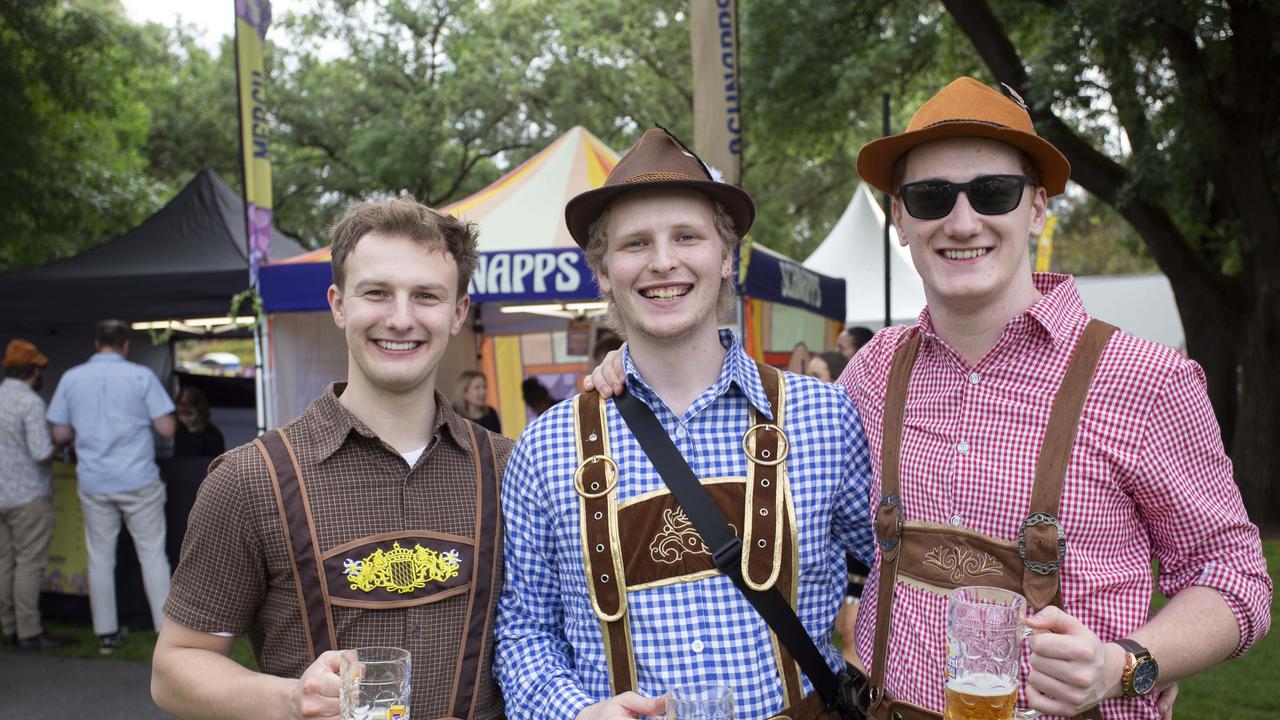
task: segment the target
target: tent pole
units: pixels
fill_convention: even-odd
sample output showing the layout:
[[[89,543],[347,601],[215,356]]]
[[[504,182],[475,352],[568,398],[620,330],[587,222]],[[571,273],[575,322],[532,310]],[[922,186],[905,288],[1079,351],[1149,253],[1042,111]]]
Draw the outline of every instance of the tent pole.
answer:
[[[891,200],[889,195],[885,194],[883,198],[884,221],[882,225],[883,229],[883,246],[884,254],[883,258],[884,296],[884,327],[889,327],[892,321],[891,308],[891,287],[890,256],[891,248],[889,228],[891,220]],[[883,136],[891,135],[890,120],[890,96],[888,92],[882,94],[882,108]]]

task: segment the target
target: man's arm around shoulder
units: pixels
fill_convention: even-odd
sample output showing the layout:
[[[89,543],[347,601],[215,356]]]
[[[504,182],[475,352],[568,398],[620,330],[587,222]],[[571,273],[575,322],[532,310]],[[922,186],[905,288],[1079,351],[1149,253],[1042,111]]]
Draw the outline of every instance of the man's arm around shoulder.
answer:
[[[229,658],[235,638],[198,631],[166,618],[158,638],[153,657],[151,694],[158,707],[180,718],[207,719],[243,718],[249,720],[264,718],[339,718],[338,651],[325,652],[297,679],[282,678],[251,671]]]

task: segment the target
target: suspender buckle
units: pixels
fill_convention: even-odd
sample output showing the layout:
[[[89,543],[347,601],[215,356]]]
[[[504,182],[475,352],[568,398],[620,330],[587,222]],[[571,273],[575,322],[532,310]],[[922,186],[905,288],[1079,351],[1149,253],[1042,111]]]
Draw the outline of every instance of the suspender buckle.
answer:
[[[899,544],[904,524],[904,520],[901,508],[901,501],[898,495],[894,493],[890,493],[882,498],[876,513],[875,530],[876,538],[882,552],[892,551]]]
[[[617,464],[611,457],[604,455],[595,455],[583,460],[575,472],[573,480],[576,491],[583,497],[589,499],[603,497],[613,490],[617,483],[619,474]],[[597,464],[602,468],[599,474],[592,478],[585,477],[588,469]]]
[[[723,572],[728,573],[728,569],[740,564],[742,555],[742,543],[740,538],[735,536],[712,553],[712,559],[715,566]]]
[[[1066,536],[1057,519],[1052,515],[1042,512],[1036,512],[1028,516],[1023,522],[1020,528],[1018,538],[1018,550],[1026,568],[1035,574],[1046,575],[1056,573],[1061,566],[1066,554]],[[1057,545],[1057,555],[1055,559],[1042,562],[1028,559],[1027,544],[1027,528],[1046,526],[1052,527],[1056,531]]]

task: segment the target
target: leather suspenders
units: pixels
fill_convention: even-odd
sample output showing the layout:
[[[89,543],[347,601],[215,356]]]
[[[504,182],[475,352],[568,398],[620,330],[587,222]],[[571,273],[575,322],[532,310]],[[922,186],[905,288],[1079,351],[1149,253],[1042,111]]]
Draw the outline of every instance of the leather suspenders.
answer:
[[[313,520],[307,486],[292,445],[283,430],[274,430],[253,441],[266,463],[291,564],[300,613],[306,627],[305,641],[312,660],[327,650],[339,649],[331,610],[334,604],[377,609],[377,603],[357,604],[332,596],[330,583],[347,583],[326,570],[325,550],[320,547]],[[497,470],[493,449],[487,432],[468,422],[475,464],[477,499],[474,545],[467,559],[469,577],[463,578],[439,596],[469,591],[464,629],[459,644],[448,715],[466,720],[472,716],[482,658],[499,589],[497,577],[502,538]],[[393,600],[382,604],[389,609],[430,601],[406,602]],[[433,535],[410,530],[405,533],[406,539]],[[364,539],[373,544],[394,538],[376,536]]]
[[[887,387],[883,421],[881,491],[882,500],[876,512],[875,526],[881,557],[869,701],[870,717],[889,718],[892,712],[904,718],[939,718],[939,714],[888,698],[884,692],[891,611],[896,583],[900,574],[942,589],[971,584],[996,585],[1024,593],[1034,610],[1061,603],[1059,571],[1066,549],[1066,538],[1057,519],[1062,487],[1074,443],[1082,408],[1103,349],[1116,327],[1091,319],[1077,345],[1055,399],[1036,466],[1029,511],[1020,528],[1017,545],[968,532],[963,540],[990,558],[992,573],[977,583],[947,577],[917,561],[922,555],[922,546],[956,540],[954,529],[920,523],[907,523],[902,508],[899,465],[908,381],[923,336],[915,332],[895,353]],[[1085,718],[1102,718],[1096,707],[1080,715]]]

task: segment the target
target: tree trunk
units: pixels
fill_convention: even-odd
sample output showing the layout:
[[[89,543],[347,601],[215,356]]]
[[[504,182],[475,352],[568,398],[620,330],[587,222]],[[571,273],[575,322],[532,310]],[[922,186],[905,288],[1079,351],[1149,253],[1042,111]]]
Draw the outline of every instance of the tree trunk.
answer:
[[[1261,288],[1252,308],[1245,331],[1245,349],[1242,355],[1241,390],[1234,441],[1230,448],[1235,468],[1236,478],[1252,520],[1267,532],[1280,532],[1280,494],[1271,487],[1280,473],[1280,374],[1275,366],[1280,360],[1280,294],[1271,283],[1271,287]]]

